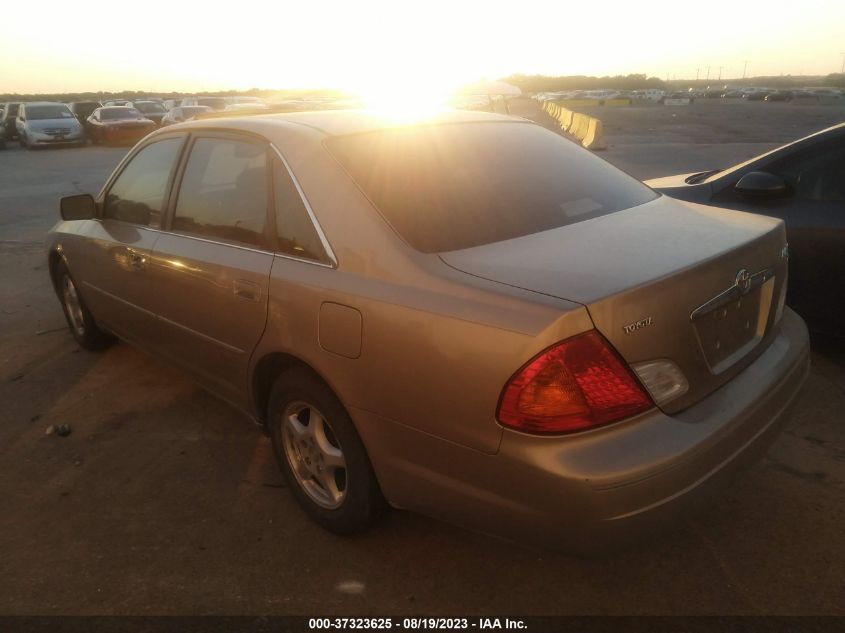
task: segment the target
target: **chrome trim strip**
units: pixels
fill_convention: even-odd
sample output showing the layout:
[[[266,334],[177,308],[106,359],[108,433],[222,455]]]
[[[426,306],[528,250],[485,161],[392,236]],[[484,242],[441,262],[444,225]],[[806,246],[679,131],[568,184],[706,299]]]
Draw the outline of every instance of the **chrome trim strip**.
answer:
[[[737,283],[712,298],[694,310],[690,315],[690,320],[695,321],[732,302],[739,300],[753,289],[761,285],[775,276],[773,268],[757,272],[750,276],[747,289],[744,292]]]
[[[293,182],[302,200],[308,214],[326,252],[332,263],[331,267],[335,268],[339,265],[337,258],[302,188],[300,183],[289,164],[281,152],[274,143],[270,142],[270,146],[282,162]],[[292,257],[289,258],[301,261],[307,261]]]
[[[82,281],[83,285],[114,300],[137,310],[149,316],[154,319],[163,321],[180,329],[221,347],[236,354],[245,354],[244,350],[238,348],[223,342],[171,320],[140,307],[117,296],[93,285],[86,281]]]
[[[133,223],[111,218],[107,218],[111,222],[116,222],[133,226],[144,230],[166,235],[181,237],[204,242],[272,256],[326,268],[335,268],[332,264],[294,256],[282,253],[263,250],[230,243],[217,241],[188,234],[140,225]],[[92,220],[102,224],[103,218],[93,218]],[[154,253],[155,247],[149,252]]]
[[[245,354],[244,350],[242,350],[219,340],[204,334],[184,325],[166,318],[160,315],[156,315],[158,319],[164,322],[180,329],[196,336],[206,341],[210,342],[236,354]]]
[[[294,261],[313,265],[331,269],[335,268],[336,264],[322,262],[309,259],[301,258],[294,256],[281,253],[273,253],[274,257],[286,259]]]
[[[89,288],[118,302],[135,309],[153,318],[157,318],[156,314],[133,303],[119,297],[94,285],[87,281],[83,280],[82,285]]]
[[[269,251],[252,247],[209,239],[181,232],[159,230],[158,232],[167,235],[218,245],[224,246],[246,251],[273,256],[276,253]],[[154,247],[153,254],[157,254]]]

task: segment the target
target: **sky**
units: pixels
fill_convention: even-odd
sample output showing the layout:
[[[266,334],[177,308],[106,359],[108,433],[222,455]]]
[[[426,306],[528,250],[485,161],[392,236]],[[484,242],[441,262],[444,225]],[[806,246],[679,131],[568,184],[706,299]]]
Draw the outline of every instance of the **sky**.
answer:
[[[706,78],[727,80],[741,77],[747,59],[747,75],[824,74],[841,71],[845,49],[845,0],[802,0],[801,4],[764,0],[630,0],[626,2],[555,1],[397,0],[319,0],[262,2],[255,0],[144,3],[113,0],[78,4],[64,0],[40,0],[35,4],[18,4],[14,28],[5,29],[0,42],[0,92],[36,93],[135,90],[159,92],[333,87],[364,93],[389,86],[398,90],[445,89],[483,78],[493,79],[515,73],[557,75],[609,75],[642,73],[663,78]]]

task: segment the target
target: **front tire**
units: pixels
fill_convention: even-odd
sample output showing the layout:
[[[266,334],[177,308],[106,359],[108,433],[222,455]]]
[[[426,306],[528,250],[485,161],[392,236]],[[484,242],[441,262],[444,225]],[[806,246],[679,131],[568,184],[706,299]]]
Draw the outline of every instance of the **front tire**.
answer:
[[[65,263],[63,261],[58,264],[56,275],[57,289],[68,326],[74,338],[82,348],[92,351],[98,351],[108,346],[114,341],[113,337],[99,329],[92,315],[85,305],[74,281]]]
[[[302,367],[285,371],[277,380],[271,394],[268,415],[268,424],[275,455],[290,488],[300,505],[313,520],[329,531],[343,535],[360,532],[368,528],[386,505],[365,449],[350,417],[336,396],[315,374]]]

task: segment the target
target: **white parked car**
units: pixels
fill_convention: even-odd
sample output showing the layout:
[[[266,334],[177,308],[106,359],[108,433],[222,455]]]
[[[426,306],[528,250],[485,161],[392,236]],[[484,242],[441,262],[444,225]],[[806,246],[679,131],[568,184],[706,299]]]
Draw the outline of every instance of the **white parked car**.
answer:
[[[85,133],[83,127],[66,104],[49,102],[21,103],[16,122],[16,128],[21,146],[29,148],[52,145],[70,145],[85,146]]]

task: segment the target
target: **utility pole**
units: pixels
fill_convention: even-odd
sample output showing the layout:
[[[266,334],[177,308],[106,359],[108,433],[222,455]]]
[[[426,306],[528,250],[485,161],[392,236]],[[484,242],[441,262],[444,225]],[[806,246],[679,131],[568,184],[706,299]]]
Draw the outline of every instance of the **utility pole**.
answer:
[[[721,81],[722,68],[723,70],[724,66],[719,66],[718,68],[719,72],[718,77],[718,81]]]
[[[707,68],[706,81],[709,81],[709,77],[710,71],[711,66],[707,65],[706,68]]]
[[[842,67],[840,72],[842,73],[840,74],[845,74],[845,52],[841,52],[843,53],[840,53],[843,57]]]
[[[743,81],[746,77],[746,72],[748,60],[744,60],[743,74],[742,77]]]
[[[699,81],[699,77],[700,69],[698,66],[696,69],[696,82]]]

